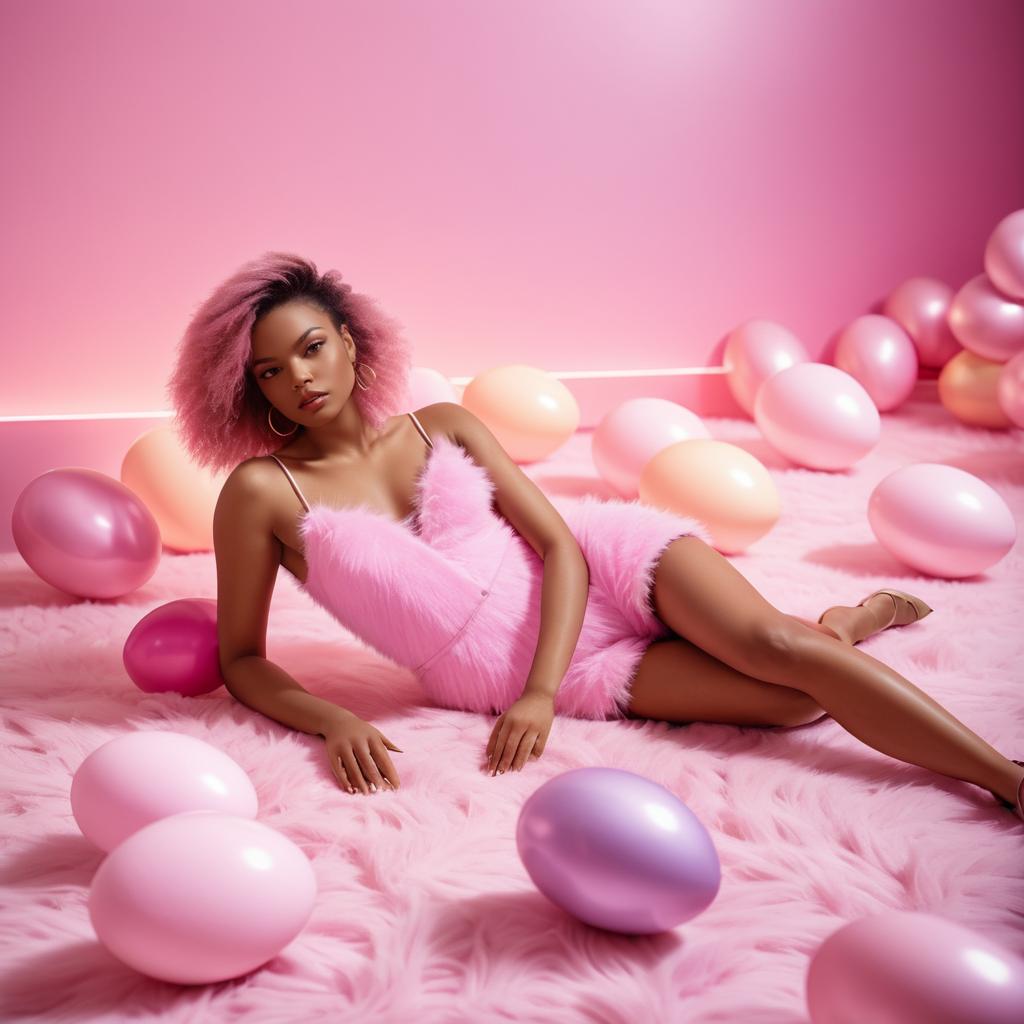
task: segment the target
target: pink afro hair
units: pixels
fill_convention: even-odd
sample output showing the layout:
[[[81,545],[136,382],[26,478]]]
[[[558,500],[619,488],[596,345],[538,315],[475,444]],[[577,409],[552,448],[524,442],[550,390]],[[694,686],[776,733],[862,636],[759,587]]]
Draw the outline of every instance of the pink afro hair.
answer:
[[[269,404],[248,369],[251,353],[251,332],[258,318],[282,303],[295,299],[310,301],[329,315],[337,331],[346,324],[357,349],[356,361],[373,369],[364,379],[369,388],[354,387],[352,395],[363,418],[377,429],[408,402],[408,380],[411,369],[412,347],[401,334],[402,324],[381,311],[370,297],[354,292],[335,269],[319,274],[314,263],[288,252],[266,252],[221,283],[196,311],[180,343],[176,364],[165,389],[175,414],[172,425],[193,461],[214,470],[232,469],[245,459],[277,451],[286,441],[270,429],[268,419]]]

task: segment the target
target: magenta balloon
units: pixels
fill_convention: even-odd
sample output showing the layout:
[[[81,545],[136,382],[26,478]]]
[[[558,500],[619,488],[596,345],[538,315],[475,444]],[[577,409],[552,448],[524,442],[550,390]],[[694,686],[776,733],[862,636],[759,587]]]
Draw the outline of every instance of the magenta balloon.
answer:
[[[995,289],[986,275],[980,274],[968,281],[956,295],[950,308],[949,325],[963,346],[982,358],[997,362],[1004,362],[1024,349],[1024,305],[1011,300]]]
[[[935,915],[911,911],[890,911],[847,923],[827,937],[812,957],[806,976],[807,1010],[813,1024],[985,1024],[1020,1024],[1024,1019],[1024,959],[977,931]]]
[[[723,354],[723,363],[728,369],[727,382],[738,404],[752,417],[757,394],[763,382],[779,371],[799,363],[808,362],[810,357],[805,347],[791,331],[774,321],[754,319],[744,323],[732,331],[726,343]]]
[[[516,832],[517,849],[525,867],[538,889],[561,908],[590,925],[630,934],[662,932],[706,910],[717,894],[721,879],[719,858],[707,830],[687,806],[661,784],[631,772],[608,768],[585,768],[568,771],[540,786],[522,806]]]
[[[265,964],[298,936],[311,916],[317,892],[316,876],[306,854],[288,837],[260,822],[202,810],[170,816],[143,827],[110,852],[94,874],[87,907],[96,936],[111,954],[130,967],[150,977],[177,984],[209,984],[240,977]]]
[[[150,579],[158,566],[163,546],[156,518],[134,492],[120,482],[98,471],[81,468],[63,468],[46,472],[29,483],[16,500],[12,514],[12,537],[21,556],[38,576],[55,587],[71,595],[88,598],[117,598],[134,590]]]
[[[985,248],[984,259],[985,273],[997,289],[1009,298],[1024,302],[1024,208],[1009,214],[1000,221],[990,236]]]
[[[196,810],[208,810],[240,817],[256,818],[258,807],[257,793],[248,775],[238,763],[217,747],[185,734],[157,729],[127,732],[104,743],[87,756],[73,776],[70,797],[73,816],[84,836],[103,851],[110,851],[143,826],[171,815]]]
[[[194,598],[174,600],[149,612],[133,628],[124,644],[122,659],[128,675],[139,689],[146,692],[177,692],[186,696],[195,696],[213,691],[226,682],[220,670],[217,628],[217,604],[215,600]]]
[[[1013,422],[1017,427],[1024,427],[1024,351],[1005,362],[997,383],[997,399],[1004,412]]]
[[[836,367],[820,363],[802,363],[781,371],[770,378],[762,386],[755,401],[754,418],[765,437],[775,448],[797,464],[817,469],[845,469],[861,458],[877,444],[880,436],[880,418],[876,406],[863,386],[849,374]]]
[[[904,281],[891,292],[884,303],[883,313],[900,324],[904,328],[915,344],[920,365],[933,368],[940,368],[961,350],[962,346],[950,329],[947,318],[954,291],[942,281],[925,277],[916,277]]]
[[[912,339],[900,324],[889,317],[870,314],[856,318],[843,330],[838,341],[834,359],[835,365],[855,378],[865,389],[879,411],[888,411],[900,406],[908,397],[916,384],[918,369],[918,355]]]
[[[1017,532],[1014,517],[1008,505],[995,489],[969,472],[949,465],[934,463],[915,463],[896,470],[881,480],[870,494],[867,510],[868,521],[879,543],[895,557],[919,571],[943,578],[963,578],[982,572],[1002,559],[1013,547]]]

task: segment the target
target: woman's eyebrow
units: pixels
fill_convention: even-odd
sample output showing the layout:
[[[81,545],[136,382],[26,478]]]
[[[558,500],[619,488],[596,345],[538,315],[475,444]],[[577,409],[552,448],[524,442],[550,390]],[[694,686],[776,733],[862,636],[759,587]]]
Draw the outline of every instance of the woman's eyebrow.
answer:
[[[293,345],[293,348],[298,347],[310,332],[319,329],[319,325],[314,325],[306,330],[297,340]],[[252,368],[254,368],[262,363],[275,361],[273,357],[263,357],[252,362]]]

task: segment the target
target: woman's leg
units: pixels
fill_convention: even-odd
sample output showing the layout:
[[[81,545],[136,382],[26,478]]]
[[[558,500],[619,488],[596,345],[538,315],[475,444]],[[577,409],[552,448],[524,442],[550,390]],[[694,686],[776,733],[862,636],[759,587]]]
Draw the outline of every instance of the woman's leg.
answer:
[[[745,676],[806,693],[841,725],[863,742],[895,758],[983,787],[1014,804],[1024,769],[1007,759],[911,682],[877,659],[774,608],[723,555],[696,537],[686,536],[669,543],[657,567],[652,595],[655,611],[669,629]]]

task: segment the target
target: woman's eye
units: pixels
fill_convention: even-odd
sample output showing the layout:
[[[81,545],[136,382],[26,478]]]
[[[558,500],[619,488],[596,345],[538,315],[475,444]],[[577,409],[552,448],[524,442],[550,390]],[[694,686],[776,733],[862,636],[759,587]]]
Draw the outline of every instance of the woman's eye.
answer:
[[[308,355],[316,348],[325,344],[325,340],[317,340],[310,345],[305,354]],[[260,379],[266,380],[271,378],[267,375],[272,375],[276,368],[271,368],[260,375]]]

